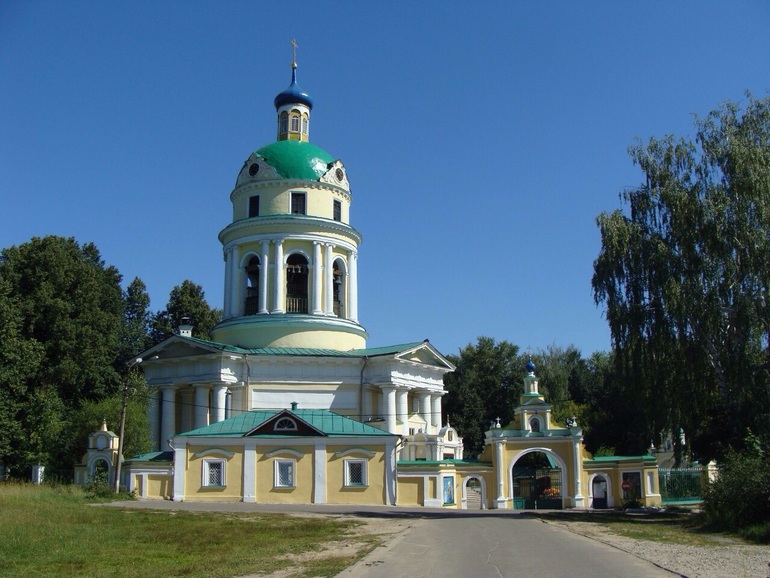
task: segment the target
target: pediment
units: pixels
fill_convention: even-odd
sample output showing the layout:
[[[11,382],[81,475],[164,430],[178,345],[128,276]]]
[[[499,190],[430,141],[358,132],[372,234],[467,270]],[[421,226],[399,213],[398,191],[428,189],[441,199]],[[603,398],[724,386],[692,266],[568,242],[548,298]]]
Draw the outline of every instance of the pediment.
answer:
[[[262,435],[279,436],[326,437],[325,433],[314,427],[291,412],[286,409],[272,416],[245,435],[245,437],[262,436]]]
[[[221,353],[220,349],[179,336],[173,336],[139,355],[145,362],[152,360],[174,359],[192,357],[204,355],[210,355],[213,353]]]
[[[456,368],[427,341],[424,342],[402,352],[396,353],[395,358],[401,360],[439,368],[446,371],[452,371]]]

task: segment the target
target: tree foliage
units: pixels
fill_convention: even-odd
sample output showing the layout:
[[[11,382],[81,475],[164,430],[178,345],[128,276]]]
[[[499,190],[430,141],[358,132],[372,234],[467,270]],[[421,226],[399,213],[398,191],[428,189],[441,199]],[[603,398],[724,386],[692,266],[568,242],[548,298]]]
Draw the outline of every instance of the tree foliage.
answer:
[[[193,336],[203,339],[210,339],[212,329],[222,318],[222,311],[212,307],[206,302],[203,288],[189,280],[185,280],[180,286],[175,286],[170,293],[168,302],[165,309],[157,312],[154,318],[152,326],[152,343],[156,344],[172,336],[181,323],[183,318],[188,318],[193,326]]]
[[[525,374],[524,367],[518,355],[518,347],[505,341],[497,343],[490,337],[479,337],[475,346],[470,344],[463,348],[458,355],[451,355],[447,357],[456,367],[455,372],[445,375],[444,382],[447,392],[442,405],[442,412],[463,438],[465,454],[472,458],[480,453],[484,444],[484,434],[498,417],[503,424],[509,423],[513,416],[513,411],[523,390],[522,379]]]
[[[612,337],[616,375],[628,397],[627,403],[643,409],[643,423],[637,444],[659,443],[662,434],[683,429],[692,443],[692,450],[703,459],[718,455],[728,446],[739,447],[747,428],[766,432],[770,395],[770,302],[770,99],[755,99],[748,94],[744,109],[730,101],[695,122],[695,140],[669,136],[633,145],[628,152],[646,176],[642,184],[621,194],[629,210],[602,214],[596,219],[601,233],[601,250],[595,262],[592,284],[596,302],[604,304]]]

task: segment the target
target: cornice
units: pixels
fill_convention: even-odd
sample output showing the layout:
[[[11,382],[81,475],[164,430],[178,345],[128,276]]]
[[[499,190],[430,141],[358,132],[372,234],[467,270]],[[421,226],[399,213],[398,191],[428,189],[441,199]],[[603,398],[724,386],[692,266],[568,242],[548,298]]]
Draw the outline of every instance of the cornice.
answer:
[[[284,190],[295,188],[299,188],[321,190],[327,191],[345,200],[350,204],[352,201],[352,193],[341,187],[328,182],[321,182],[310,180],[301,180],[273,179],[275,180],[255,181],[238,186],[231,191],[229,199],[233,202],[250,193],[266,189],[277,188]]]
[[[255,217],[233,222],[220,231],[218,238],[225,247],[234,241],[225,242],[225,238],[234,235],[242,234],[250,229],[255,229],[254,233],[244,239],[249,240],[273,240],[280,237],[289,238],[299,238],[305,235],[311,237],[306,233],[301,233],[294,235],[284,232],[262,233],[258,230],[270,227],[280,228],[284,226],[292,226],[312,228],[331,234],[336,233],[350,238],[356,246],[361,244],[362,236],[355,228],[339,221],[317,217],[289,215],[274,215],[269,216]],[[318,240],[326,241],[328,239],[319,238]],[[237,239],[242,243],[242,237]],[[336,238],[328,240],[334,242]]]

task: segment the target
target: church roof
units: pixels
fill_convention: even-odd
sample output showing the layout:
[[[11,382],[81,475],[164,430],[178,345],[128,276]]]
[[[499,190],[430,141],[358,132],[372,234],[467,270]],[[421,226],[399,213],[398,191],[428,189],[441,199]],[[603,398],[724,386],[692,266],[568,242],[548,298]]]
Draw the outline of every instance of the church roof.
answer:
[[[290,411],[283,409],[271,409],[269,410],[251,410],[222,421],[181,434],[180,437],[244,437],[275,416],[282,413],[297,418],[317,431],[317,435],[321,435],[333,437],[346,436],[391,436],[395,435],[328,410],[312,409],[295,409]],[[287,433],[280,433],[279,437],[287,437]],[[257,434],[264,438],[266,434]]]
[[[288,104],[302,104],[308,107],[308,109],[312,109],[313,103],[309,95],[299,87],[297,83],[296,64],[292,64],[292,80],[290,86],[275,97],[274,104],[276,109]]]
[[[274,168],[283,179],[319,180],[329,169],[329,165],[336,160],[328,153],[322,149],[308,142],[293,140],[280,140],[267,145],[257,150],[256,154],[264,158],[270,166]]]

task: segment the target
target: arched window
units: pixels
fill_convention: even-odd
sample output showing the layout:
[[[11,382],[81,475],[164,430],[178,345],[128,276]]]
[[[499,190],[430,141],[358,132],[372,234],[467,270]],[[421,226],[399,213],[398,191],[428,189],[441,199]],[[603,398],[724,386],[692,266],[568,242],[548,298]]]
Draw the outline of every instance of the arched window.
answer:
[[[299,115],[297,114],[291,114],[290,117],[290,131],[296,133],[298,133],[300,129],[299,122]]]
[[[279,132],[282,134],[286,134],[288,131],[288,115],[285,111],[283,112],[282,112],[280,116],[279,127]]]
[[[274,431],[296,431],[297,427],[296,422],[290,418],[284,417],[277,421],[274,425]]]
[[[300,254],[292,254],[287,258],[286,277],[286,313],[308,313],[308,263],[305,257]]]
[[[335,315],[340,318],[345,317],[345,283],[344,264],[340,259],[334,260],[333,269],[333,276],[332,280],[333,290],[333,310]]]
[[[530,430],[535,433],[537,433],[541,431],[541,424],[539,419],[537,418],[531,418],[529,424],[530,422]]]
[[[302,121],[302,134],[307,136],[308,132],[308,118],[303,116]]]
[[[253,256],[249,261],[245,269],[246,277],[246,297],[244,311],[244,315],[254,315],[258,313],[259,307],[259,299],[260,263],[259,257]]]

